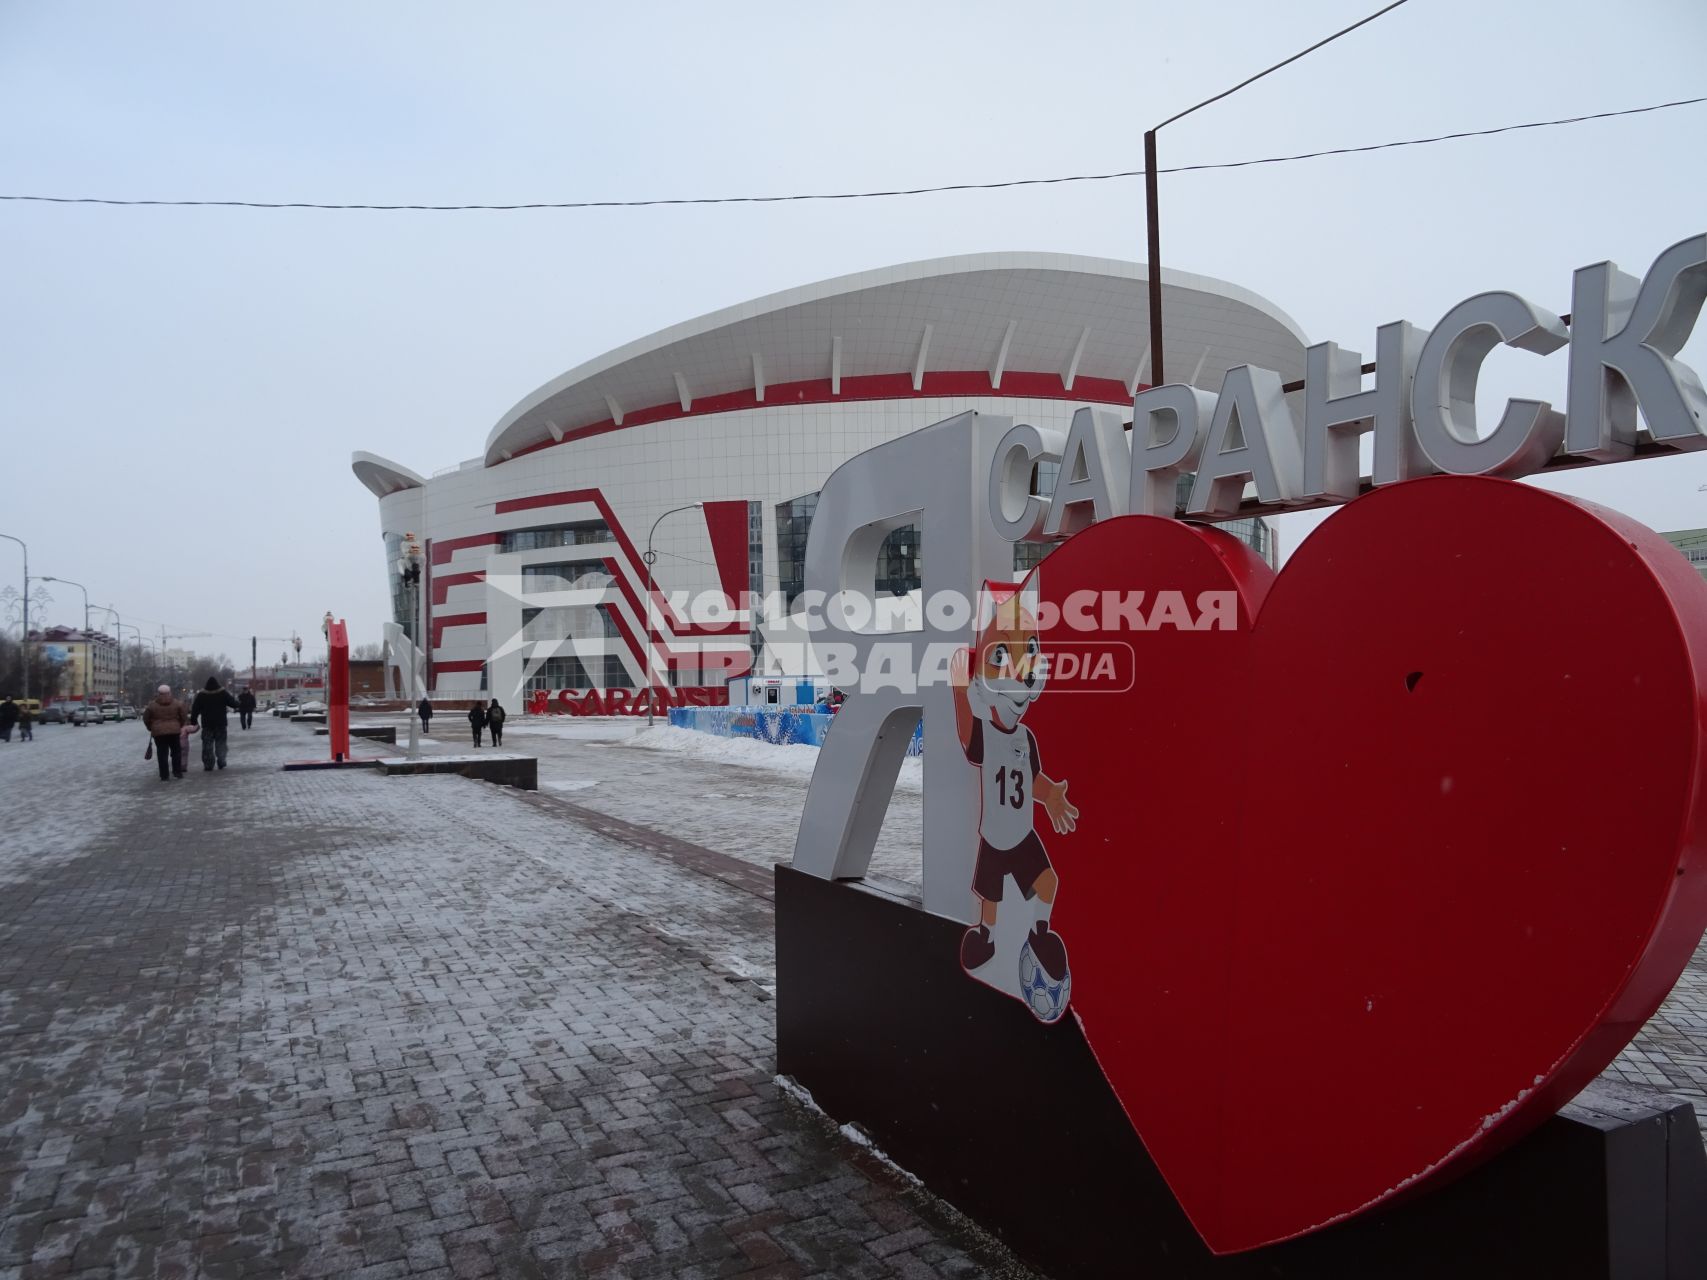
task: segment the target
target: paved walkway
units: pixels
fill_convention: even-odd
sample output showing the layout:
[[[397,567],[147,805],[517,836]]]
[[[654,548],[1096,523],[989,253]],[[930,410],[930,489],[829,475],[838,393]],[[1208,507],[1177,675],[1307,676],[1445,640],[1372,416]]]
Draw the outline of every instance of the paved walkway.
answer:
[[[576,737],[514,735],[505,748],[541,751],[542,794],[528,796],[460,779],[281,773],[282,760],[324,752],[307,729],[262,717],[251,734],[233,733],[232,769],[159,784],[136,725],[43,726],[35,743],[0,746],[7,826],[0,848],[0,1275],[547,1276],[954,1276],[1025,1274],[987,1240],[789,1099],[773,1085],[772,924],[765,867],[786,853],[804,779]],[[1707,1112],[1707,956],[1699,954],[1676,992],[1610,1074],[1692,1098]],[[916,820],[916,797],[897,796],[898,831]]]
[[[597,830],[551,802],[460,779],[280,773],[282,760],[321,752],[305,729],[262,717],[252,733],[233,732],[232,768],[162,785],[140,755],[146,739],[135,725],[43,726],[34,744],[0,746],[8,828],[0,852],[0,1275],[534,1276],[962,1276],[1024,1273],[968,1226],[782,1094],[773,1082],[772,925],[761,877],[702,875],[667,837],[648,849],[644,828]]]

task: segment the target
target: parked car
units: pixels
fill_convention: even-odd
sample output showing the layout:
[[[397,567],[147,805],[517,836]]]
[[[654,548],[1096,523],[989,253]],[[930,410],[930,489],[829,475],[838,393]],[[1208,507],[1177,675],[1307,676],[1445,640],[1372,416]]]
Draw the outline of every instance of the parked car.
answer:
[[[120,720],[135,720],[140,718],[140,712],[136,707],[128,705],[120,704]]]
[[[56,723],[65,723],[67,719],[67,708],[62,704],[55,703],[42,708],[36,718],[37,724]]]
[[[76,726],[99,723],[105,718],[99,705],[83,703],[74,707],[70,714],[69,722]]]
[[[122,720],[121,707],[115,703],[103,703],[100,707],[102,719],[108,721],[116,722]]]

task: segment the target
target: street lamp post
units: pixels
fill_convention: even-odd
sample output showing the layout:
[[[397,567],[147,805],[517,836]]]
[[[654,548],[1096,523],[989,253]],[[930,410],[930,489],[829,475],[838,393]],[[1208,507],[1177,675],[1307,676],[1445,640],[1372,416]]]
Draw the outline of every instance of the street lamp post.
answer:
[[[653,548],[653,540],[659,524],[670,515],[689,510],[703,509],[703,502],[696,502],[665,511],[654,522],[649,533],[644,559],[647,566],[647,581],[644,602],[647,626],[647,646],[644,658],[644,675],[647,682],[647,724],[649,728],[653,726],[655,713],[655,693],[653,683],[653,662],[655,650],[655,633],[652,595],[656,554]]]
[[[22,695],[25,702],[30,700],[29,643],[30,630],[29,623],[29,587],[30,577],[28,573],[27,546],[23,540],[11,535],[0,534],[0,538],[16,542],[23,550],[23,577],[22,630],[20,651],[22,660]]]
[[[94,674],[94,645],[90,635],[89,620],[90,606],[87,588],[82,584],[75,581],[42,574],[37,580],[44,582],[56,582],[78,587],[84,598],[84,650],[85,648],[82,695],[84,702],[88,702],[91,682]]]
[[[116,609],[105,605],[104,610],[114,615],[115,629],[119,634],[119,650],[120,654],[119,683],[121,699],[134,706],[134,701],[130,700],[125,678],[126,674],[123,644],[123,631],[128,628],[137,634],[139,648],[146,648],[146,642],[140,627],[133,624],[125,624]]]

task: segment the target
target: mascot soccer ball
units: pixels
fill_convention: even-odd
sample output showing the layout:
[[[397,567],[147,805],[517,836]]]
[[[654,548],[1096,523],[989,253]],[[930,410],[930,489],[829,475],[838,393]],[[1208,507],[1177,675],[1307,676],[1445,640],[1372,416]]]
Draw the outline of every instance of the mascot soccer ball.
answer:
[[[1020,995],[1029,1009],[1041,1022],[1052,1023],[1060,1019],[1068,1006],[1071,983],[1071,971],[1063,974],[1059,981],[1054,981],[1037,961],[1028,941],[1021,949],[1019,963]]]

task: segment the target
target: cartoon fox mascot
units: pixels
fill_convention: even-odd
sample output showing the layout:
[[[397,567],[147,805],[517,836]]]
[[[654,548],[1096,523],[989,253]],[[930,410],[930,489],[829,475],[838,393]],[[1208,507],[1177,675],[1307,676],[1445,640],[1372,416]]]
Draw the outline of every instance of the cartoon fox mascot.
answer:
[[[1073,831],[1080,811],[1067,800],[1067,782],[1054,780],[1042,773],[1036,736],[1020,722],[1046,684],[1047,664],[1040,651],[1036,616],[1027,599],[1013,584],[987,583],[985,599],[990,617],[976,634],[974,650],[956,653],[951,672],[958,737],[968,760],[981,772],[980,842],[972,885],[980,920],[962,936],[961,965],[968,973],[989,962],[997,949],[992,933],[1004,895],[1004,878],[1011,875],[1025,899],[1037,898],[1045,907],[1026,940],[1033,957],[1052,982],[1060,983],[1068,973],[1067,951],[1060,935],[1048,927],[1059,881],[1034,826],[1033,804],[1041,804],[1058,834]]]

